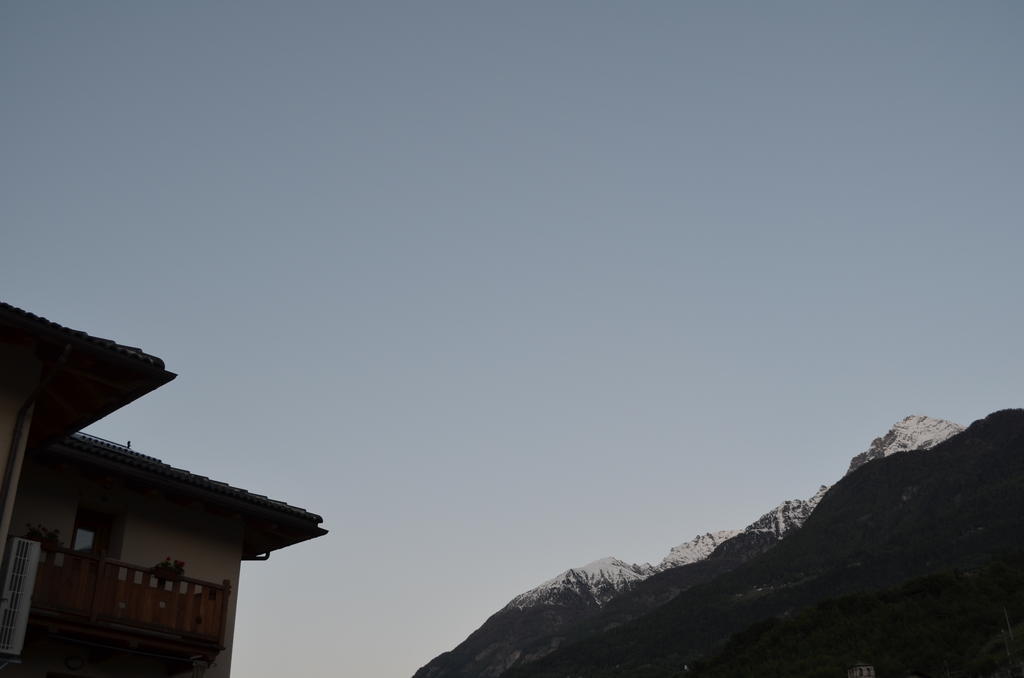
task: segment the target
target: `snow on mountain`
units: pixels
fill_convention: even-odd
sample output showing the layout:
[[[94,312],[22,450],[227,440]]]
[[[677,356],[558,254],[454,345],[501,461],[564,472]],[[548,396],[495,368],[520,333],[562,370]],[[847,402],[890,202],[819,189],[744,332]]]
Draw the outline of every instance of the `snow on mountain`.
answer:
[[[527,663],[548,654],[559,646],[567,633],[615,597],[653,575],[714,557],[724,563],[745,562],[773,547],[790,532],[801,527],[830,488],[823,485],[810,499],[785,501],[743,529],[706,533],[673,548],[659,564],[630,564],[614,557],[605,558],[564,572],[533,589],[517,596],[454,650],[441,655],[419,670],[414,678],[441,678],[470,675],[486,678],[498,676],[516,663]],[[871,460],[914,449],[929,449],[964,429],[955,423],[919,415],[906,417],[884,435],[874,440],[868,450],[851,459],[850,471]],[[530,610],[543,605],[547,608]]]
[[[767,513],[743,530],[726,530],[700,535],[685,543],[672,548],[667,556],[656,567],[649,564],[631,564],[614,557],[604,558],[580,567],[569,569],[535,588],[517,596],[509,603],[509,607],[524,608],[540,604],[559,604],[565,601],[567,594],[600,606],[622,591],[658,572],[707,559],[720,544],[744,533],[768,533],[777,540],[794,528],[801,526],[828,488],[823,485],[814,496],[807,500],[788,500]]]
[[[905,451],[929,449],[964,430],[963,426],[950,421],[919,415],[911,415],[894,425],[887,434],[873,440],[868,450],[852,458],[847,474],[869,461]]]
[[[657,573],[671,568],[704,560],[720,545],[742,534],[757,533],[781,540],[786,533],[801,526],[816,506],[828,488],[822,485],[817,494],[806,500],[788,500],[768,512],[743,530],[726,530],[699,535],[690,541],[672,548],[667,556],[656,566],[648,564],[631,564],[614,557],[607,557],[580,567],[572,568],[530,590],[515,597],[507,606],[521,609],[541,604],[562,604],[569,597],[601,606],[620,592]]]
[[[524,608],[539,604],[559,602],[568,593],[575,594],[600,606],[619,592],[650,576],[659,570],[648,564],[630,564],[613,557],[607,557],[577,568],[572,568],[545,582],[537,587],[515,597],[508,605],[512,607]]]
[[[742,530],[728,530],[704,534],[673,548],[658,565],[627,563],[617,558],[609,557],[564,572],[537,587],[515,597],[507,606],[521,609],[540,604],[562,604],[569,600],[600,606],[622,591],[659,572],[706,559],[721,545],[739,536],[744,536],[726,547],[738,554],[766,547],[803,524],[827,491],[829,486],[822,485],[813,496],[805,500],[788,500],[766,513]],[[963,430],[963,426],[947,421],[914,414],[900,421],[885,435],[875,439],[867,451],[854,457],[851,462],[850,471],[871,460],[914,449],[929,449]]]
[[[829,486],[822,485],[814,495],[806,500],[787,500],[762,516],[745,528],[742,532],[757,532],[768,533],[781,540],[787,532],[802,526],[804,522],[813,511],[829,488]]]
[[[659,571],[706,559],[718,545],[740,533],[740,530],[725,530],[716,532],[699,535],[690,541],[672,548],[669,554],[656,566]]]

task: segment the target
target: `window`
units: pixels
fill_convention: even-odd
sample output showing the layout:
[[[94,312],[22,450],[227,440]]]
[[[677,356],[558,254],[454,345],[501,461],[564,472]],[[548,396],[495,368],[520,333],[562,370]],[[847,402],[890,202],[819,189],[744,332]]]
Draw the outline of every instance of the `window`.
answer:
[[[112,516],[89,510],[80,508],[77,514],[72,539],[71,548],[75,551],[98,555],[109,550],[111,529],[114,520]]]

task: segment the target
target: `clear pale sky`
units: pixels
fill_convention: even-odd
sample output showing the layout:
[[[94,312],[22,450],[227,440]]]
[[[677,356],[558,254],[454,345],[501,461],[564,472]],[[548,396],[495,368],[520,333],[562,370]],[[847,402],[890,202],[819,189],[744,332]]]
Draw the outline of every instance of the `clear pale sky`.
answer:
[[[567,568],[606,556],[650,562],[702,531],[741,527],[784,499],[809,496],[897,420],[914,412],[968,423],[994,410],[1023,405],[1024,2],[872,2],[3,2],[0,6],[0,298],[58,321],[162,356],[179,379],[89,429],[180,466],[320,512],[331,535],[243,566],[233,673],[244,678],[351,676],[401,678],[460,641],[510,598]]]

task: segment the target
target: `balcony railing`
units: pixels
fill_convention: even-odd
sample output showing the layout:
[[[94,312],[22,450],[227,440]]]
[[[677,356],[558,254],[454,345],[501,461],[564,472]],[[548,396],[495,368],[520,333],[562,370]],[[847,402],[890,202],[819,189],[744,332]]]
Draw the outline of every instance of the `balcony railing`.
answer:
[[[111,632],[156,637],[181,645],[185,649],[203,649],[214,654],[223,647],[230,589],[229,580],[218,584],[185,577],[161,578],[150,568],[64,549],[44,549],[38,568],[32,602],[34,616],[68,621],[80,630],[103,629],[109,636]]]

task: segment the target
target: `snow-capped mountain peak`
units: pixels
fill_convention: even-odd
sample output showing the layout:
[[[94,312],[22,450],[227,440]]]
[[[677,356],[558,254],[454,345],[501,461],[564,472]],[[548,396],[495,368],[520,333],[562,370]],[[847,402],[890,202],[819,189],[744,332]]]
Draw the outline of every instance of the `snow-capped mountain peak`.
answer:
[[[649,610],[681,581],[688,581],[690,572],[715,574],[747,561],[776,546],[777,542],[802,526],[830,488],[823,484],[811,498],[786,501],[766,513],[744,529],[706,533],[676,547],[657,565],[628,563],[610,556],[569,570],[516,597],[452,652],[442,654],[417,672],[415,678],[441,678],[458,675],[471,675],[492,678],[499,676],[511,666],[533,661],[554,651],[572,630],[580,628],[581,620],[593,618],[609,601],[655,575],[660,577],[644,585],[645,591],[630,603]],[[908,450],[931,448],[964,429],[952,422],[917,415],[904,418],[884,435],[874,440],[867,451],[853,458],[850,465],[851,471],[866,462]],[[710,562],[676,573],[684,576],[677,578],[674,570],[705,560]]]
[[[739,534],[740,530],[725,530],[712,533],[702,534],[683,544],[673,547],[668,555],[657,566],[658,571],[696,562],[706,559],[721,543]]]
[[[806,519],[813,511],[829,488],[829,486],[822,485],[814,495],[806,500],[787,500],[762,516],[744,529],[743,532],[756,532],[769,533],[777,539],[782,539],[784,535],[794,529],[801,527]]]
[[[898,422],[884,435],[873,440],[868,450],[852,458],[847,474],[869,461],[905,451],[929,449],[964,430],[964,426],[945,420],[937,419],[922,415],[911,415]]]
[[[515,597],[508,605],[512,607],[524,608],[539,604],[559,602],[566,594],[579,596],[587,602],[595,603],[600,606],[619,592],[627,588],[657,572],[656,568],[648,564],[630,564],[613,557],[606,557],[592,562],[580,567],[572,568],[545,582],[537,587]]]
[[[580,604],[601,606],[613,597],[648,577],[668,569],[704,560],[721,545],[740,535],[744,536],[725,548],[737,553],[765,548],[801,526],[815,509],[829,488],[823,484],[814,495],[807,499],[788,500],[766,513],[742,530],[727,530],[702,534],[687,542],[674,547],[658,565],[631,564],[614,557],[608,557],[568,570],[513,599],[507,606],[521,609],[542,604]],[[875,439],[867,451],[854,457],[850,466],[851,471],[866,462],[907,450],[931,448],[963,430],[962,426],[948,421],[914,414],[899,422],[885,435]]]
[[[622,591],[655,574],[672,568],[705,560],[722,544],[742,534],[761,542],[767,539],[774,543],[792,530],[800,527],[827,491],[828,486],[821,486],[815,495],[806,500],[789,500],[776,507],[742,530],[726,530],[702,534],[689,541],[672,548],[669,553],[658,565],[642,564],[631,564],[614,557],[603,558],[580,567],[572,568],[530,590],[515,597],[507,606],[523,609],[540,604],[564,605],[569,602],[600,606]]]

